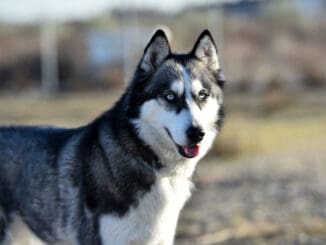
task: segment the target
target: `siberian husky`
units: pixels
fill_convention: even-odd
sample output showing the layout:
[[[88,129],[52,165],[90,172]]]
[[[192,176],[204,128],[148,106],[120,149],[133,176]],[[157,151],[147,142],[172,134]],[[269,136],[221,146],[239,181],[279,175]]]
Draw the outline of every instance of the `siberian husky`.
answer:
[[[191,52],[184,54],[172,53],[166,35],[162,30],[158,30],[153,36],[147,46],[136,70],[133,79],[123,95],[113,107],[88,125],[74,129],[66,129],[50,127],[0,127],[0,244],[32,244],[139,245],[169,245],[173,244],[177,222],[180,211],[191,194],[192,184],[191,180],[197,162],[205,156],[220,131],[223,119],[223,76],[218,57],[217,49],[210,33],[206,30],[200,35]]]

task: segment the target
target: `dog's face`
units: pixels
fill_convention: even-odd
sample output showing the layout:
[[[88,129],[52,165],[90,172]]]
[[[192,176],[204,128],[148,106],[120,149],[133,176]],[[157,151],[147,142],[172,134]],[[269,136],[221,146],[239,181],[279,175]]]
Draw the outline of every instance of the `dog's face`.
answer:
[[[155,148],[163,148],[169,151],[173,151],[181,157],[192,158],[204,156],[212,144],[215,137],[219,131],[223,117],[223,93],[222,95],[223,79],[217,54],[217,50],[213,40],[208,31],[204,31],[198,39],[193,49],[190,53],[180,55],[172,54],[166,37],[162,31],[158,31],[152,38],[145,50],[144,55],[140,63],[137,71],[141,76],[146,77],[146,81],[138,86],[143,86],[142,91],[143,99],[140,106],[139,118],[135,120],[141,136],[147,143]]]

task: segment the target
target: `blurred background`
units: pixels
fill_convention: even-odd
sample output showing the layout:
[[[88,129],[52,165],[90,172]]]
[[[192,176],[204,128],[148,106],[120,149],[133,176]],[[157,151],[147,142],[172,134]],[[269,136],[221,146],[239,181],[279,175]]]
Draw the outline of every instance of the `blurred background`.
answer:
[[[223,131],[207,158],[200,163],[195,179],[197,188],[181,216],[175,244],[326,244],[326,58],[325,54],[326,32],[326,0],[270,0],[266,1],[204,0],[153,1],[59,0],[0,0],[0,125],[23,124],[56,125],[66,127],[74,127],[87,123],[114,103],[130,80],[147,42],[156,28],[164,28],[168,34],[173,51],[188,52],[202,30],[206,28],[210,29],[218,46],[227,82],[225,91],[226,117]]]

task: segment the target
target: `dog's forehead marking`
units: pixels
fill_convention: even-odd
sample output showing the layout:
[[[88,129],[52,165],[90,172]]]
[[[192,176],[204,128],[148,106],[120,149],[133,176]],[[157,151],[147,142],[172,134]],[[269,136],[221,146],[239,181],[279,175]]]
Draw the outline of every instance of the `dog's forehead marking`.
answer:
[[[189,99],[191,98],[191,78],[188,73],[186,69],[183,65],[179,64],[178,63],[178,67],[181,72],[182,80],[184,83],[184,89],[186,97]]]
[[[173,81],[171,85],[171,89],[178,95],[181,96],[183,94],[184,90],[184,84],[183,82],[179,80],[174,80],[176,81]]]
[[[184,88],[183,88],[185,91],[186,97],[189,101],[192,97],[192,93],[193,94],[197,95],[203,88],[203,85],[201,81],[197,79],[192,80],[190,75],[185,67],[179,64],[178,63],[178,67],[181,72],[182,80],[184,84]]]

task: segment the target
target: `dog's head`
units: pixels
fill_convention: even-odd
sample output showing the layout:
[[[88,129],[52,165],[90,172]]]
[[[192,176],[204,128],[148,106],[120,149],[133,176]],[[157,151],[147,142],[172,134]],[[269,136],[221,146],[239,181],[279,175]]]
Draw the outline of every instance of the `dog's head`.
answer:
[[[140,136],[157,154],[171,154],[178,157],[192,158],[204,156],[213,143],[215,136],[219,133],[223,117],[223,96],[222,92],[224,80],[218,57],[217,49],[210,33],[206,30],[200,35],[191,52],[184,54],[171,54],[169,43],[166,36],[162,30],[158,30],[153,36],[145,49],[144,54],[137,68],[132,86],[136,93],[132,94],[132,99],[135,110],[133,121],[137,128]]]

